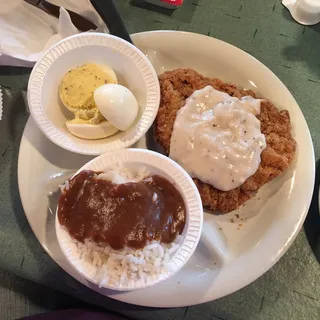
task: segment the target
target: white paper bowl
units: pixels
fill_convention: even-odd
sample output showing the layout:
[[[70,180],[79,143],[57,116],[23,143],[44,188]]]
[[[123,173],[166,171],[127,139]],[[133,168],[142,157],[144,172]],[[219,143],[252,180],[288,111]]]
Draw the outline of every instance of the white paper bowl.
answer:
[[[203,222],[203,209],[201,199],[198,191],[193,181],[187,173],[176,163],[167,157],[155,152],[141,149],[126,149],[102,155],[92,160],[82,167],[76,174],[83,170],[103,171],[110,167],[117,165],[122,165],[126,168],[138,169],[140,167],[145,167],[152,174],[158,174],[163,176],[173,183],[181,193],[185,202],[187,213],[187,218],[185,227],[179,241],[180,247],[175,253],[170,261],[169,271],[162,274],[151,282],[144,285],[136,284],[132,287],[126,286],[116,287],[104,286],[107,288],[115,290],[130,290],[139,289],[151,286],[170,277],[183,267],[195,251],[201,235]],[[70,245],[71,241],[71,237],[64,227],[61,226],[56,215],[56,231],[58,242],[63,253],[68,261],[81,276],[94,283],[97,284],[90,274],[92,273],[92,266],[84,263],[78,257],[75,251],[72,250]]]
[[[125,148],[131,146],[143,136],[151,126],[158,111],[160,99],[160,89],[157,75],[152,65],[144,54],[133,45],[121,39],[111,35],[99,33],[82,33],[64,39],[50,48],[36,64],[30,76],[28,87],[28,102],[31,114],[41,131],[53,142],[63,148],[76,153],[91,155],[98,155],[113,150]],[[134,125],[125,132],[119,132],[113,136],[97,140],[88,140],[75,137],[66,129],[65,122],[70,116],[60,101],[58,92],[60,82],[67,71],[88,62],[106,64],[114,70],[118,78],[118,82],[131,90],[139,103],[140,111]]]

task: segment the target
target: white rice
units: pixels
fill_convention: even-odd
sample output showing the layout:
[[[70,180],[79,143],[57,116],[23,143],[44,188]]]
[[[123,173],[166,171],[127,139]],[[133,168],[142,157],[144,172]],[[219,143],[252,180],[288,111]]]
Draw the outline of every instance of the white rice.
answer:
[[[138,250],[127,248],[120,250],[115,250],[108,246],[102,246],[90,240],[86,240],[84,244],[70,237],[71,242],[70,251],[65,253],[72,255],[73,259],[80,260],[75,263],[82,266],[80,271],[86,276],[96,282],[100,287],[104,286],[116,288],[130,288],[147,285],[152,283],[160,278],[161,274],[167,274],[170,270],[169,263],[174,253],[178,250],[179,246],[177,243],[165,244],[153,241],[142,249]]]
[[[148,243],[143,249],[137,250],[126,248],[122,250],[115,250],[107,245],[100,245],[91,240],[87,239],[84,243],[78,241],[70,237],[70,242],[66,254],[73,257],[74,262],[83,274],[97,283],[101,287],[103,286],[115,288],[128,288],[141,287],[152,283],[160,278],[164,274],[170,273],[170,262],[173,256],[179,248],[180,235],[174,243],[166,244],[155,241]],[[118,184],[129,182],[139,182],[151,174],[144,168],[134,172],[126,168],[114,167],[103,173],[97,175],[97,178],[111,181]],[[69,189],[69,181],[66,181],[64,185],[60,186],[62,192]],[[153,201],[157,199],[157,194],[153,194]]]

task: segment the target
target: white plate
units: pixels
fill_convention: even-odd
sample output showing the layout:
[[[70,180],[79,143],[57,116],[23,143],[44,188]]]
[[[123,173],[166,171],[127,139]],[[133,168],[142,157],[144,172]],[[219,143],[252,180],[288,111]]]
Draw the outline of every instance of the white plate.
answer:
[[[173,276],[176,273],[186,264],[194,252],[200,239],[203,225],[203,209],[200,196],[196,186],[191,178],[183,168],[175,162],[169,158],[156,152],[144,149],[131,148],[107,153],[93,159],[78,170],[75,174],[77,174],[84,170],[92,170],[98,172],[105,172],[108,168],[121,165],[134,171],[140,168],[146,168],[148,172],[162,176],[174,184],[182,196],[184,200],[186,208],[186,222],[185,227],[180,237],[175,242],[180,245],[178,249],[171,257],[167,270],[154,278],[144,283],[136,282],[132,285],[119,285],[115,286],[105,285],[103,287],[121,291],[150,287]],[[99,284],[95,277],[95,273],[92,273],[92,265],[79,258],[79,254],[78,250],[70,250],[72,241],[70,234],[65,227],[61,226],[56,214],[55,222],[57,239],[61,249],[69,263],[84,277],[94,283]]]
[[[202,238],[195,253],[183,269],[170,279],[150,288],[131,292],[116,293],[100,289],[101,293],[122,301],[134,304],[157,307],[176,307],[196,304],[219,298],[240,289],[256,279],[273,266],[291,245],[304,221],[311,200],[315,177],[313,148],[307,124],[296,102],[288,90],[274,74],[257,60],[241,50],[221,41],[201,35],[177,32],[160,31],[136,34],[132,37],[135,44],[147,54],[159,73],[165,70],[181,67],[191,67],[206,75],[218,77],[256,91],[273,101],[277,107],[289,109],[293,126],[293,133],[298,145],[296,160],[285,174],[262,188],[257,196],[236,212],[221,216],[205,214]],[[87,286],[92,287],[88,281],[78,277],[68,264],[58,246],[55,234],[53,215],[48,214],[48,207],[55,211],[54,195],[48,198],[49,191],[56,190],[58,184],[77,170],[91,158],[70,153],[54,145],[44,137],[30,118],[27,123],[21,144],[18,169],[19,187],[24,210],[31,226],[39,241],[51,256],[61,267]],[[143,148],[152,146],[152,139],[141,139],[136,146]],[[221,230],[216,231],[215,225],[219,225]]]

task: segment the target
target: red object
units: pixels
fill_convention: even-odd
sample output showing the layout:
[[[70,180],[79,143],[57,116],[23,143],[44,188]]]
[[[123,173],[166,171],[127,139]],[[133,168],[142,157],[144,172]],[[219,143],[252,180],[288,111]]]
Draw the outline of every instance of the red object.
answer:
[[[183,0],[145,0],[146,2],[151,3],[155,5],[161,6],[162,7],[174,9],[177,8],[183,4]]]
[[[169,4],[176,5],[174,6],[178,6],[182,5],[183,1],[184,0],[160,0],[161,2],[165,2]]]

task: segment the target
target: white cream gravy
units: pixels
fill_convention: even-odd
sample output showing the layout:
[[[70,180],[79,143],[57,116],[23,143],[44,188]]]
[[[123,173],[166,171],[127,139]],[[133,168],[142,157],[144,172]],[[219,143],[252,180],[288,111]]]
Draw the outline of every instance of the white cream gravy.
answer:
[[[211,185],[222,191],[228,191],[240,186],[247,179],[257,171],[261,160],[261,154],[266,146],[265,136],[261,133],[260,122],[256,117],[260,112],[260,100],[249,96],[239,99],[222,92],[215,90],[211,85],[196,91],[186,100],[185,105],[178,111],[170,143],[170,157],[182,166],[191,176]]]

